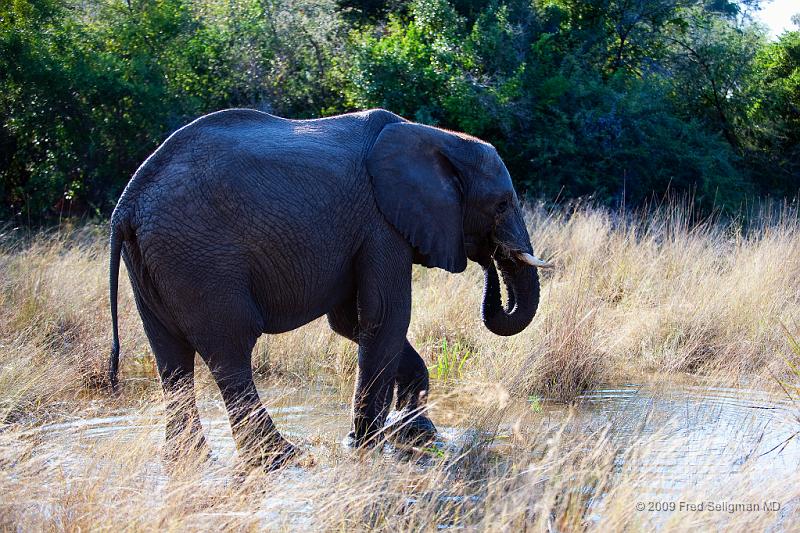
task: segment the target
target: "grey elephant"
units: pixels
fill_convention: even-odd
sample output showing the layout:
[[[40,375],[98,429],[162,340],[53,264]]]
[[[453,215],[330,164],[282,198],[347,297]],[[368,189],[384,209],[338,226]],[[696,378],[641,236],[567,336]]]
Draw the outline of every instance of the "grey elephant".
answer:
[[[406,338],[410,318],[412,263],[462,273],[469,259],[482,265],[486,277],[481,315],[487,328],[498,335],[516,335],[532,321],[539,302],[538,267],[547,265],[535,257],[509,173],[493,147],[477,138],[411,122],[382,109],[312,120],[288,120],[254,110],[230,109],[203,116],[172,134],[137,170],[122,194],[111,218],[110,256],[110,296],[114,338],[109,370],[112,387],[117,383],[119,356],[117,305],[119,259],[124,258],[141,318],[156,360],[166,399],[166,449],[179,446],[179,435],[189,433],[198,449],[206,448],[193,395],[194,356],[196,352],[208,366],[222,394],[240,456],[250,464],[274,469],[294,454],[296,448],[280,435],[260,400],[251,372],[251,351],[259,335],[290,331],[326,314],[332,330],[358,343],[358,371],[353,400],[353,425],[346,441],[357,448],[379,441],[395,390],[403,439],[429,438],[435,429],[423,409],[429,383],[426,365]],[[507,304],[501,302],[498,269],[508,290]],[[177,400],[188,393],[188,406]]]

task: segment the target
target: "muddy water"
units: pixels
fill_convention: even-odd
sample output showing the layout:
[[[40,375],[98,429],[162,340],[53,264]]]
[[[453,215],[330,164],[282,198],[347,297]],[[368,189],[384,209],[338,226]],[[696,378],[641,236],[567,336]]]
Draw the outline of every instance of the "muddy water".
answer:
[[[601,388],[581,397],[575,408],[548,402],[533,406],[520,401],[509,411],[507,423],[500,426],[500,433],[508,433],[523,409],[527,418],[552,427],[570,423],[571,430],[586,434],[599,434],[607,430],[613,444],[619,448],[618,468],[658,474],[650,477],[657,485],[651,486],[652,494],[661,496],[684,491],[696,485],[726,484],[733,474],[754,466],[759,475],[775,479],[795,480],[800,463],[800,438],[791,438],[800,428],[800,407],[784,397],[753,390],[713,387],[663,381],[659,384],[630,384]],[[314,451],[321,446],[336,446],[349,428],[349,405],[342,393],[323,389],[311,392],[265,390],[262,394],[279,429],[289,437]],[[143,437],[159,447],[164,437],[160,408],[97,417],[80,419],[42,426],[39,430],[51,447],[71,443],[72,452],[61,454],[66,466],[80,469],[81,454],[74,454],[75,446],[90,453],[100,443],[113,439],[117,446],[127,441],[140,442]],[[219,463],[234,463],[235,449],[221,401],[206,400],[199,403],[205,433]],[[460,419],[446,411],[460,409],[444,403],[433,412],[442,436],[440,446],[456,446],[474,429],[440,422]],[[624,450],[643,440],[648,443],[640,454],[626,454]],[[157,457],[153,459],[153,476],[166,479]],[[292,475],[305,476],[300,468]]]

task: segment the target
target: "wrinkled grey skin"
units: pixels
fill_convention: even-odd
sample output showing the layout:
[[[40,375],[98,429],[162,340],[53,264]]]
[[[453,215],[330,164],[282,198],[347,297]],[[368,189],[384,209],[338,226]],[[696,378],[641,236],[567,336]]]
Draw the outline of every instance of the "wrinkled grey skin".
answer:
[[[158,366],[167,402],[167,447],[178,448],[179,435],[191,434],[198,449],[205,447],[193,393],[194,352],[198,353],[210,369],[221,391],[242,458],[271,469],[293,455],[294,447],[279,435],[258,396],[251,372],[251,350],[260,334],[287,332],[326,314],[333,330],[358,343],[358,372],[353,403],[352,446],[373,443],[380,434],[396,386],[396,405],[413,431],[426,435],[435,429],[420,412],[428,390],[428,376],[424,362],[406,339],[411,309],[411,266],[415,263],[461,273],[469,259],[482,264],[485,274],[483,321],[488,328],[501,336],[518,333],[530,323],[538,306],[539,288],[536,269],[515,260],[514,252],[533,252],[508,171],[492,146],[475,138],[409,122],[382,109],[315,120],[291,121],[253,110],[233,109],[204,116],[174,133],[136,172],[121,197],[111,219],[111,305],[114,335],[110,374],[112,385],[116,383],[119,351],[116,302],[120,253],[126,263],[136,302]],[[509,291],[508,303],[502,306],[496,265]],[[179,407],[177,398],[188,391],[191,401]]]

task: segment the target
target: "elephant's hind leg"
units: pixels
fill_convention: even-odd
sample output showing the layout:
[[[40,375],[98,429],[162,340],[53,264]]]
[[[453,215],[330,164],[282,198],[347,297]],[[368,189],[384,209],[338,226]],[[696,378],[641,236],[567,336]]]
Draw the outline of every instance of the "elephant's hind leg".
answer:
[[[252,467],[261,467],[270,470],[280,467],[297,454],[295,447],[281,436],[261,401],[254,382],[251,365],[251,352],[258,335],[258,327],[250,327],[253,317],[242,309],[231,306],[228,310],[217,310],[216,317],[226,317],[220,332],[213,326],[216,322],[211,321],[202,339],[197,342],[200,354],[208,366],[221,392],[239,454],[244,463]]]
[[[206,360],[220,390],[227,410],[232,431],[241,459],[250,466],[261,466],[268,470],[280,467],[296,453],[295,447],[281,436],[260,399],[253,379],[250,360],[250,352],[239,351],[225,357],[209,356]]]
[[[164,326],[155,315],[141,300],[137,294],[145,331],[155,357],[164,392],[166,421],[165,457],[171,461],[190,456],[206,459],[211,455],[205,440],[195,399],[194,380],[194,347]]]

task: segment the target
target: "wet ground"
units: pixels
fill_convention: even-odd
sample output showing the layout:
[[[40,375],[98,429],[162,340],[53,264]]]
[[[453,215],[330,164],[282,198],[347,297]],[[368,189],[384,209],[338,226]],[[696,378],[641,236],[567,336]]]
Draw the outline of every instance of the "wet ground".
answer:
[[[715,484],[724,485],[746,467],[768,479],[786,479],[786,483],[796,483],[800,459],[800,437],[793,437],[800,429],[800,407],[784,396],[752,390],[714,387],[662,381],[658,384],[630,384],[601,388],[585,395],[572,407],[537,399],[512,401],[504,421],[497,429],[497,448],[501,454],[508,437],[521,424],[533,423],[552,428],[569,425],[570,430],[586,435],[608,433],[610,442],[618,451],[617,470],[634,469],[643,473],[654,473],[650,493],[641,497],[668,497],[701,485],[706,492]],[[90,459],[74,452],[84,450],[89,454],[106,440],[118,446],[149,439],[159,446],[164,436],[160,409],[152,408],[92,418],[82,418],[41,426],[35,430],[67,470],[81,471],[81,462]],[[317,454],[321,448],[336,446],[349,429],[349,406],[345,395],[333,390],[319,389],[313,392],[298,390],[263,391],[263,396],[279,429],[290,438]],[[207,400],[199,402],[204,430],[218,464],[235,464],[235,449],[221,401]],[[445,453],[456,452],[474,440],[475,427],[439,422],[440,438],[438,445]],[[433,410],[434,421],[466,420],[458,416],[459,402],[444,402]],[[158,457],[153,457],[152,474],[157,478],[167,479]],[[625,453],[627,449],[642,441],[647,443],[638,454]],[[287,475],[300,478],[308,475],[303,468],[295,467]],[[67,442],[70,450],[57,450]]]
[[[499,427],[499,443],[519,419],[519,413],[525,409],[525,420],[539,419],[550,427],[561,424],[569,417],[569,423],[582,431],[600,433],[607,428],[613,442],[623,447],[637,439],[649,438],[648,455],[637,459],[637,468],[656,471],[664,481],[666,490],[713,477],[723,478],[746,463],[757,463],[764,475],[795,475],[800,463],[800,436],[793,438],[800,428],[800,406],[783,396],[754,390],[668,383],[657,384],[629,384],[598,389],[580,397],[575,408],[542,400],[519,401],[506,411],[508,420]],[[312,392],[305,390],[261,391],[274,421],[283,433],[313,448],[315,442],[339,442],[349,428],[349,406],[341,394],[332,390],[318,389]],[[90,447],[92,443],[112,438],[135,441],[144,433],[161,440],[162,421],[157,410],[147,414],[137,411],[93,418],[83,418],[41,426],[37,431],[55,436],[67,434]],[[217,458],[226,462],[236,454],[222,401],[200,401],[204,430]],[[457,441],[475,428],[439,424],[440,446]],[[459,408],[445,403],[435,408],[432,418],[446,410]],[[47,439],[57,443],[63,439]]]

